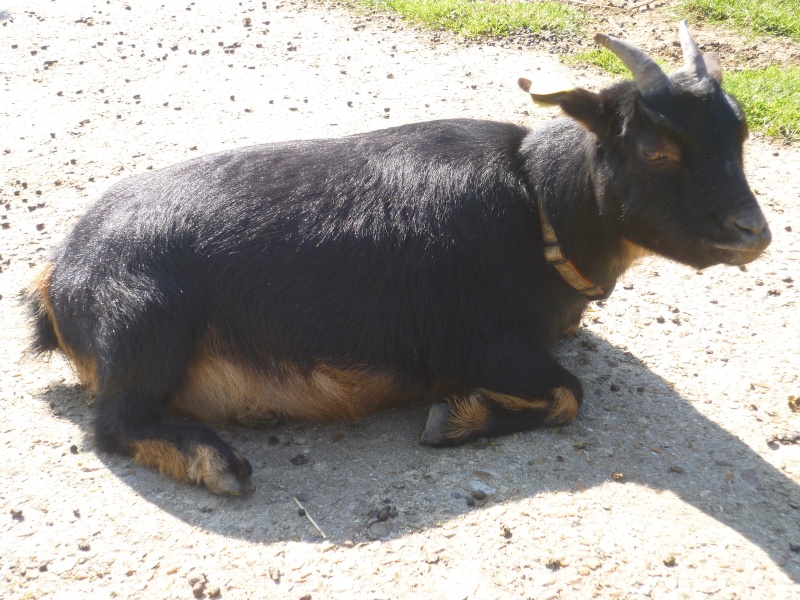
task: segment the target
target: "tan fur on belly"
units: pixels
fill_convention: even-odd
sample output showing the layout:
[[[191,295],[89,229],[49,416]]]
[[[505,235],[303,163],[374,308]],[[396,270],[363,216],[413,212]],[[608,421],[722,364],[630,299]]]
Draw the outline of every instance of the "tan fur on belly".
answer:
[[[341,370],[321,363],[307,374],[290,365],[268,372],[259,371],[253,367],[223,356],[207,354],[195,360],[189,367],[185,383],[172,399],[171,408],[199,420],[209,422],[236,421],[243,422],[263,419],[273,415],[314,420],[335,420],[350,419],[371,413],[406,399],[398,382],[388,374],[354,370]]]

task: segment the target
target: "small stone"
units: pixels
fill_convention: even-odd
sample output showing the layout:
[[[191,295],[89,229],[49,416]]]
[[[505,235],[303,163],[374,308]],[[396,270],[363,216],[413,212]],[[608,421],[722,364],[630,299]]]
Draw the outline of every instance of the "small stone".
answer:
[[[88,551],[92,548],[89,542],[85,540],[79,540],[78,545],[79,550],[84,551]]]
[[[282,576],[282,572],[276,567],[269,567],[268,572],[269,576],[272,581],[279,584]]]
[[[513,534],[510,528],[506,525],[502,525],[501,528],[501,533],[504,538],[509,539],[513,536]]]
[[[393,518],[398,516],[399,512],[397,508],[394,506],[390,506],[389,511],[389,516]]]
[[[545,567],[553,571],[556,571],[566,566],[563,561],[559,558],[552,558],[547,561]]]
[[[377,519],[382,522],[388,520],[389,516],[389,512],[388,508],[383,508],[385,509],[380,510],[377,515]]]
[[[213,598],[217,598],[221,597],[221,591],[220,587],[216,585],[211,586],[206,588],[205,592],[208,597]]]
[[[790,543],[789,546],[790,551],[794,553],[800,553],[800,544],[796,543]]]
[[[199,598],[204,595],[206,585],[206,581],[199,581],[192,586],[192,592],[195,598]]]
[[[663,559],[663,564],[668,567],[672,567],[676,565],[676,559],[674,555],[669,555],[669,556]]]
[[[305,594],[298,599],[300,600],[312,600],[312,596],[309,592],[308,594]]]
[[[292,442],[297,445],[305,445],[306,443],[306,439],[302,437],[293,437]]]
[[[485,491],[479,489],[472,491],[472,497],[476,500],[481,501],[486,499],[487,495]]]
[[[10,512],[11,516],[13,520],[21,521],[24,520],[24,517],[22,509],[11,509]]]
[[[388,79],[394,79],[394,75],[392,73],[388,73],[386,77]]]
[[[273,446],[280,444],[280,439],[276,436],[270,436],[267,441],[268,445]]]
[[[584,449],[586,448],[586,444],[583,440],[579,440],[575,442],[574,442],[573,446],[577,449]]]
[[[369,532],[370,536],[374,539],[386,537],[390,534],[390,530],[388,525],[379,521],[372,524],[369,528]]]
[[[679,473],[685,473],[685,469],[682,467],[678,465],[672,465],[668,468],[670,472]]]
[[[299,454],[297,455],[296,455],[290,459],[293,465],[302,465],[307,463],[308,459],[307,455],[303,454]]]
[[[466,502],[467,506],[472,507],[476,506],[476,502],[474,498],[470,497],[466,499]]]
[[[620,482],[624,481],[625,476],[624,473],[620,472],[614,472],[612,475],[612,479],[615,481]]]
[[[301,516],[301,517],[306,515],[306,511],[302,508],[299,508],[298,511],[297,510],[299,516]]]
[[[77,445],[74,444],[70,446],[70,452],[73,454],[78,454],[78,452],[79,450]]]
[[[616,384],[611,384],[610,386],[610,390],[615,392],[620,390],[620,386]]]

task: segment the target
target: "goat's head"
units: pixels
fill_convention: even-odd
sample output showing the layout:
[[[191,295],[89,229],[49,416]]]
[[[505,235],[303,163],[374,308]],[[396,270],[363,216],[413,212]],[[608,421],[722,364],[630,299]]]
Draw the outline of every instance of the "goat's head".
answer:
[[[635,80],[617,84],[596,93],[579,88],[547,95],[530,94],[536,102],[559,105],[563,111],[593,133],[592,172],[601,213],[619,227],[622,236],[638,245],[700,269],[717,263],[744,264],[755,259],[771,242],[769,227],[743,173],[743,144],[749,133],[744,115],[735,99],[721,89],[722,73],[717,54],[701,54],[684,21],[679,26],[685,65],[669,76],[644,51],[614,36],[598,34],[595,40],[619,57],[633,75]],[[530,82],[521,78],[520,86],[529,92]]]

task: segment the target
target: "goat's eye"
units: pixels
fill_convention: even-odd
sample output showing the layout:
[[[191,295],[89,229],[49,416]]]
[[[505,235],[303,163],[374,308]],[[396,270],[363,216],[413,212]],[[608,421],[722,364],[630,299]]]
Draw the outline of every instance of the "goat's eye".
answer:
[[[668,158],[667,155],[656,151],[652,151],[644,149],[642,149],[642,154],[645,159],[649,161],[657,161],[662,160]]]

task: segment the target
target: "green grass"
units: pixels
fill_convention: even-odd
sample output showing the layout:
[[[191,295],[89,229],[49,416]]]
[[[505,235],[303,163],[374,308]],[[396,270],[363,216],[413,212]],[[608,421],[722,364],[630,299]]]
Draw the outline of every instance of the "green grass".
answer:
[[[744,110],[751,128],[760,130],[771,136],[792,141],[800,141],[800,67],[771,66],[764,68],[723,74],[723,86],[727,91],[735,96]]]
[[[767,34],[790,37],[800,42],[800,0],[681,0],[680,9],[685,15],[713,22],[730,22],[739,28],[747,30],[760,34]]]
[[[565,63],[573,65],[584,64],[592,65],[600,68],[614,75],[630,78],[630,73],[619,58],[605,48],[595,48],[572,54],[563,55],[562,59]]]
[[[545,30],[562,35],[577,33],[585,21],[584,13],[555,1],[518,2],[500,3],[476,0],[354,0],[356,4],[401,15],[410,21],[430,28],[451,30],[466,37],[497,36],[504,36],[521,32],[537,32]]]

